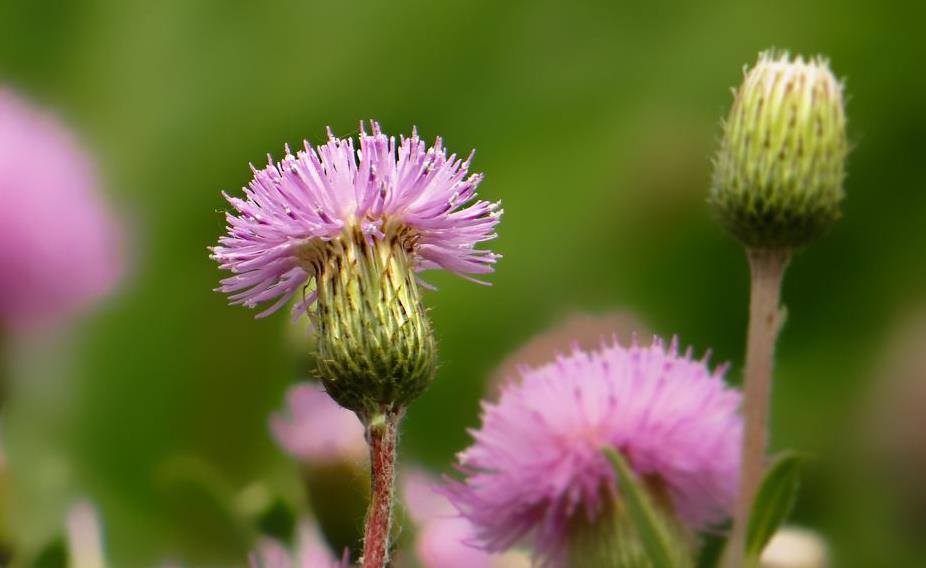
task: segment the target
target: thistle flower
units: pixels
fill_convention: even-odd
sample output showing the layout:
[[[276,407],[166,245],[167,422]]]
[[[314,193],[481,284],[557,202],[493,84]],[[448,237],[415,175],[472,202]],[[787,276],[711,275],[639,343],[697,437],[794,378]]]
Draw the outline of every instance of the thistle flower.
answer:
[[[747,246],[763,248],[793,248],[806,244],[822,234],[839,218],[848,145],[841,84],[835,78],[823,58],[806,61],[799,56],[793,60],[786,54],[776,55],[772,52],[763,52],[754,67],[746,73],[723,129],[721,146],[716,158],[710,200],[726,227]]]
[[[0,202],[0,270],[5,276],[0,283],[0,327],[28,328],[57,323],[104,295],[111,289],[121,268],[117,232],[109,210],[98,192],[98,183],[89,158],[69,131],[57,121],[0,86]]]
[[[344,461],[353,463],[361,461],[368,456],[363,427],[354,413],[339,406],[319,385],[303,383],[290,388],[287,394],[287,409],[273,414],[270,419],[270,427],[274,437],[281,447],[294,457],[308,464],[325,465]]]
[[[482,174],[467,175],[471,160],[448,156],[439,137],[431,149],[415,133],[397,141],[383,134],[375,121],[370,135],[361,127],[358,152],[352,139],[338,139],[329,131],[329,142],[316,148],[308,144],[294,156],[287,146],[283,160],[254,172],[254,179],[244,191],[245,199],[225,196],[239,215],[227,214],[228,235],[221,237],[211,256],[234,275],[223,280],[219,290],[230,294],[231,302],[249,307],[274,300],[258,317],[273,313],[303,289],[307,290],[294,308],[297,313],[318,303],[312,315],[318,328],[319,372],[327,390],[340,404],[366,417],[387,408],[402,408],[419,395],[429,383],[435,366],[434,341],[421,301],[416,272],[439,267],[468,277],[491,272],[498,255],[476,248],[480,242],[492,239],[501,211],[496,203],[475,200]]]
[[[711,371],[706,362],[679,355],[676,340],[668,349],[656,338],[650,347],[622,347],[615,340],[590,353],[577,348],[553,363],[532,369],[522,368],[520,379],[504,388],[497,403],[484,403],[481,428],[473,432],[475,443],[458,457],[465,480],[451,482],[446,492],[461,514],[474,525],[476,540],[489,551],[500,551],[522,542],[532,545],[544,565],[563,565],[567,560],[570,530],[596,523],[620,497],[613,472],[602,453],[603,448],[617,448],[676,518],[692,529],[703,529],[725,518],[734,500],[739,462],[741,425],[737,412],[740,394],[724,385],[722,368]]]

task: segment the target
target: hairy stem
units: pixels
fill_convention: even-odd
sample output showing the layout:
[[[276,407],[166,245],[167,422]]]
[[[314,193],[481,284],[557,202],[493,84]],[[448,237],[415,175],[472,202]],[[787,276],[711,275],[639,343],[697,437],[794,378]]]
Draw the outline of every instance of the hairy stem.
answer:
[[[389,564],[390,540],[394,494],[396,452],[399,423],[402,415],[401,411],[389,410],[371,419],[367,428],[367,433],[371,455],[371,480],[372,486],[370,503],[366,519],[362,564],[362,568],[387,568]]]
[[[729,567],[742,568],[746,534],[753,501],[764,472],[767,442],[774,350],[781,322],[779,302],[782,279],[790,257],[790,250],[748,249],[747,253],[750,265],[751,277],[750,307],[744,380],[744,394],[742,411],[744,418],[739,492],[734,513],[734,525],[727,556]]]

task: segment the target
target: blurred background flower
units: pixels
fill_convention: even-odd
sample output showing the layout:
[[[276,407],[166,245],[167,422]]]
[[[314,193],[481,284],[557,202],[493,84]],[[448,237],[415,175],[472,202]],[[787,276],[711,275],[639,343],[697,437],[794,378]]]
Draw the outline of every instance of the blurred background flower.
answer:
[[[295,549],[291,551],[277,541],[270,539],[264,539],[259,543],[256,551],[251,554],[250,561],[250,567],[256,568],[345,568],[349,565],[344,558],[336,558],[325,541],[314,522],[307,520],[302,520],[299,525]]]
[[[292,456],[308,465],[322,466],[338,462],[365,462],[368,458],[368,450],[364,437],[364,429],[354,413],[337,405],[319,384],[301,383],[290,388],[286,397],[287,405],[285,409],[272,415],[270,419],[270,427],[276,441]]]
[[[57,323],[89,305],[111,289],[121,268],[120,250],[124,242],[101,192],[95,173],[96,166],[77,141],[77,137],[49,115],[0,85],[0,252],[0,332],[7,333]]]
[[[90,502],[84,500],[74,504],[68,514],[66,524],[69,564],[73,568],[103,568],[107,566],[102,522],[96,509]]]
[[[759,562],[761,568],[827,568],[829,564],[827,545],[820,535],[812,530],[794,526],[785,526],[775,533],[763,551]]]
[[[527,568],[531,565],[530,558],[525,551],[512,550],[501,553],[489,553],[477,547],[475,529],[471,523],[460,515],[443,493],[438,478],[421,469],[409,468],[404,473],[402,497],[415,532],[413,548],[414,554],[405,553],[406,562],[412,565],[419,565],[423,568]]]
[[[232,495],[258,481],[296,503],[303,495],[301,470],[275,444],[266,422],[292,383],[305,377],[307,344],[294,353],[284,317],[254,322],[248,310],[230,310],[212,289],[221,275],[204,250],[224,228],[222,189],[235,194],[252,176],[241,164],[261,164],[287,140],[324,141],[324,124],[347,136],[363,118],[378,117],[387,131],[406,132],[416,124],[425,140],[441,133],[457,148],[477,148],[483,194],[502,199],[508,215],[493,249],[506,256],[490,291],[441,273],[428,278],[442,290],[427,297],[442,356],[436,382],[408,414],[402,441],[405,457],[437,472],[448,471],[454,454],[465,447],[492,369],[541,330],[575,312],[597,314],[616,305],[630,309],[656,333],[678,333],[692,343],[714,347],[713,361],[732,361],[730,379],[739,380],[748,281],[740,247],[713,223],[705,201],[720,122],[745,66],[769,46],[829,56],[836,77],[846,78],[853,152],[842,219],[827,238],[793,261],[784,293],[791,315],[778,349],[772,448],[795,447],[818,455],[795,513],[795,522],[822,532],[841,567],[916,566],[926,562],[926,543],[887,487],[855,474],[875,459],[854,443],[888,346],[904,314],[926,301],[925,171],[920,165],[926,129],[926,82],[918,72],[925,54],[920,29],[926,6],[902,1],[821,3],[664,0],[647,4],[598,0],[439,3],[418,0],[342,3],[270,0],[266,2],[82,0],[64,3],[0,1],[0,81],[72,127],[113,200],[129,209],[133,276],[109,302],[75,322],[73,335],[53,337],[18,354],[10,373],[22,381],[4,422],[16,540],[37,549],[47,542],[76,496],[89,495],[105,520],[109,556],[115,566],[146,566],[170,557],[185,565],[240,565],[248,549],[229,550],[242,537],[210,492],[164,479],[172,464],[192,456],[220,473]]]

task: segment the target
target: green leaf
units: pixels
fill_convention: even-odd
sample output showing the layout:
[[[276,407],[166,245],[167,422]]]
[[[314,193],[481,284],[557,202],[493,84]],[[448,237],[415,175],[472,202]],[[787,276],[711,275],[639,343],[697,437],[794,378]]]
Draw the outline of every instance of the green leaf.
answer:
[[[721,566],[721,559],[724,551],[727,545],[728,537],[732,527],[732,522],[729,520],[716,527],[716,531],[708,532],[700,535],[700,545],[694,565],[698,568],[716,568]]]
[[[65,539],[59,536],[47,544],[39,551],[37,555],[28,565],[32,568],[66,568],[68,565],[68,548]],[[7,559],[4,559],[3,566],[6,566]]]
[[[296,527],[296,516],[290,508],[286,501],[278,496],[260,515],[257,519],[257,527],[260,532],[277,540],[288,545],[292,545],[294,540],[294,535]]]
[[[648,495],[636,476],[620,453],[611,448],[607,448],[603,451],[611,463],[618,479],[622,500],[632,521],[653,568],[678,568],[679,564],[674,553],[671,538],[656,512]]]
[[[757,564],[762,551],[768,542],[790,513],[796,500],[800,484],[800,472],[808,456],[794,452],[785,452],[777,458],[760,485],[752,509],[747,530],[746,553],[747,566],[753,566]]]

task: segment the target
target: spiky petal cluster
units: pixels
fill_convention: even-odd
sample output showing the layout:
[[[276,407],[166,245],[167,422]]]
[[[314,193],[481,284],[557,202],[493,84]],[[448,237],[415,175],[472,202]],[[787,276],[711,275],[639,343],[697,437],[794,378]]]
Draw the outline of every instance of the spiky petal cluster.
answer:
[[[747,72],[725,123],[721,147],[717,155],[710,199],[727,228],[747,246],[769,248],[790,248],[806,244],[824,232],[839,218],[848,149],[842,87],[822,58],[805,61],[799,56],[793,60],[786,54],[778,56],[771,52],[760,53],[757,64]]]
[[[471,155],[466,160],[447,154],[439,137],[431,149],[413,132],[410,138],[387,137],[373,121],[369,135],[361,124],[358,150],[351,139],[338,139],[329,131],[329,140],[316,148],[308,144],[294,155],[287,146],[283,160],[254,172],[254,178],[244,190],[245,199],[225,195],[237,214],[227,213],[228,232],[211,251],[221,267],[236,274],[223,280],[220,290],[231,295],[232,303],[253,307],[266,301],[277,300],[258,316],[269,315],[291,299],[316,273],[316,268],[326,255],[324,243],[358,233],[368,240],[394,240],[407,250],[416,271],[439,268],[463,275],[490,273],[497,257],[491,251],[476,249],[478,243],[492,239],[501,211],[497,204],[474,199],[482,174],[468,175]],[[310,294],[295,308],[300,311],[315,301],[315,294]]]
[[[121,269],[120,238],[109,208],[98,192],[98,183],[90,160],[69,131],[53,118],[32,107],[11,92],[0,87],[0,236],[0,272],[4,275],[0,283],[0,327],[9,326],[24,328],[57,323],[111,290]]]
[[[577,349],[550,364],[521,372],[520,381],[507,384],[496,403],[484,403],[481,428],[473,432],[475,443],[458,456],[465,480],[451,483],[447,493],[462,515],[474,524],[478,541],[489,550],[503,550],[523,541],[531,544],[545,562],[554,565],[563,563],[567,535],[576,522],[594,521],[619,494],[612,469],[601,453],[604,447],[618,448],[642,478],[666,491],[671,508],[689,527],[702,528],[723,519],[732,504],[737,485],[740,449],[741,421],[738,412],[740,393],[725,386],[722,369],[711,371],[705,361],[679,354],[675,340],[668,349],[657,338],[650,347],[623,347],[614,341],[591,353]]]
[[[363,426],[354,413],[338,405],[319,384],[303,383],[291,388],[286,395],[287,406],[284,411],[273,414],[270,419],[270,427],[275,439],[289,454],[307,463],[318,465],[325,465],[340,462],[353,462],[365,459],[367,452]]]

